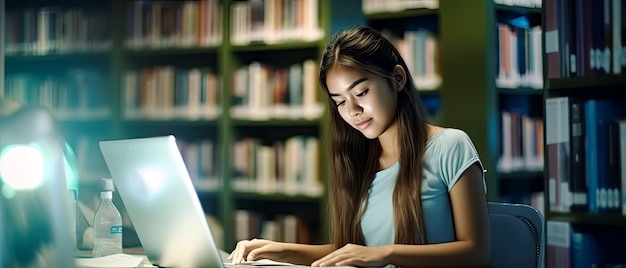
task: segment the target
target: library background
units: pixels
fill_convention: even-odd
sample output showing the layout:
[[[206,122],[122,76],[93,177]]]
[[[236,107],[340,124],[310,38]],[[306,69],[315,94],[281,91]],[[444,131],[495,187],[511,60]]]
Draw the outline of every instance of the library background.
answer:
[[[369,25],[385,34],[404,54],[433,123],[465,130],[473,139],[487,170],[488,201],[527,203],[542,211],[546,220],[546,267],[590,267],[594,264],[626,264],[626,155],[626,17],[624,0],[385,0],[192,0],[186,1],[4,0],[2,57],[4,64],[0,78],[0,98],[47,107],[57,120],[63,135],[77,156],[80,184],[77,225],[79,248],[83,230],[88,227],[98,200],[96,181],[109,175],[98,146],[99,140],[175,135],[213,232],[220,247],[228,251],[241,239],[260,237],[289,242],[327,243],[326,183],[328,171],[324,163],[323,147],[328,119],[316,77],[318,59],[329,37],[344,26]],[[139,246],[128,217],[124,214],[124,247]],[[124,211],[123,202],[116,196],[115,203]]]

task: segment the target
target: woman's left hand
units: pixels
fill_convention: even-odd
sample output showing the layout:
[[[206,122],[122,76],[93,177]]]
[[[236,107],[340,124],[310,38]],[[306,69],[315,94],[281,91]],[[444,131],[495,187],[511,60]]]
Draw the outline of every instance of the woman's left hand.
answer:
[[[348,266],[371,267],[381,267],[388,264],[386,258],[388,254],[386,249],[383,247],[369,247],[353,244],[347,244],[322,258],[312,263],[311,266],[315,267],[332,266]]]

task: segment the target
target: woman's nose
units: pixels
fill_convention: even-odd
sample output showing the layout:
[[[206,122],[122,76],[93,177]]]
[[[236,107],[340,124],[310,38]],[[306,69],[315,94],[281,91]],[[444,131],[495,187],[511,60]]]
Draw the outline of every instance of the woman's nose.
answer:
[[[353,101],[349,101],[346,103],[348,106],[348,114],[353,117],[360,115],[362,112],[363,111],[361,106],[360,105],[357,101],[351,100]]]

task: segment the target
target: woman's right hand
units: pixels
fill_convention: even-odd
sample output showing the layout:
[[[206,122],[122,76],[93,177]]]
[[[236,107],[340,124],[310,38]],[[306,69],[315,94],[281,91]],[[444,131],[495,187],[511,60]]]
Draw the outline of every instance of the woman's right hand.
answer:
[[[235,248],[227,258],[229,260],[234,264],[239,264],[245,261],[253,261],[263,259],[268,259],[276,261],[280,261],[284,259],[287,248],[285,243],[262,239],[254,239],[250,240],[243,240],[238,242]]]

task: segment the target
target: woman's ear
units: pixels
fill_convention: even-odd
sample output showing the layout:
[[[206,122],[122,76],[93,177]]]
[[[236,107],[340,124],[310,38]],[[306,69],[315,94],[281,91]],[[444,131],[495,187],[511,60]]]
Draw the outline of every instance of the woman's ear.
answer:
[[[405,69],[400,65],[396,65],[394,68],[393,72],[393,76],[394,84],[396,87],[396,91],[401,91],[405,86],[406,81],[407,77]]]

